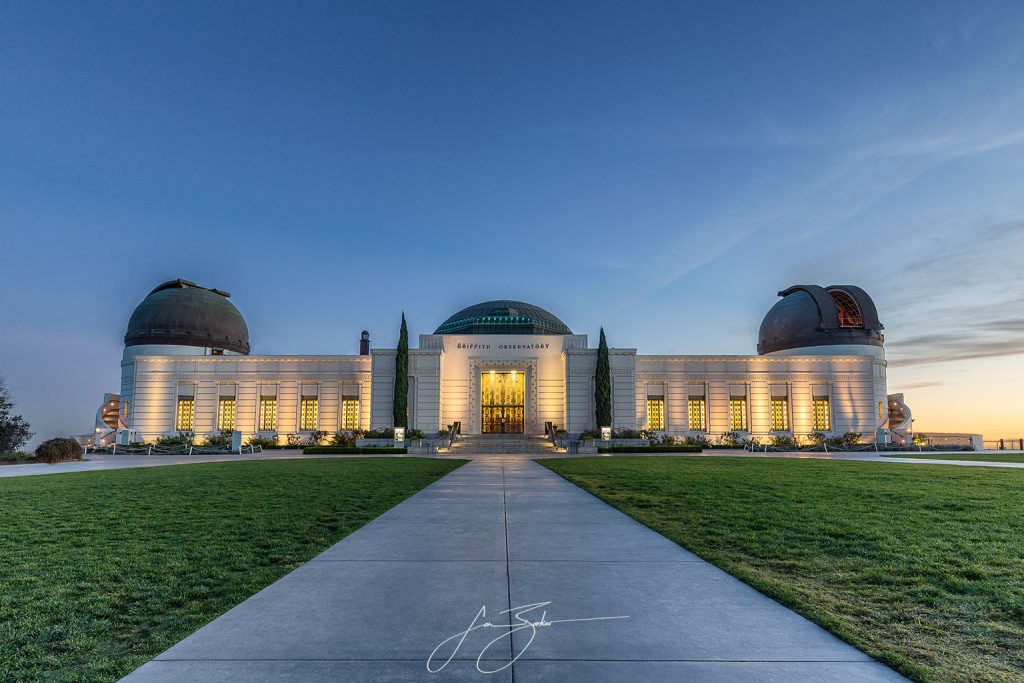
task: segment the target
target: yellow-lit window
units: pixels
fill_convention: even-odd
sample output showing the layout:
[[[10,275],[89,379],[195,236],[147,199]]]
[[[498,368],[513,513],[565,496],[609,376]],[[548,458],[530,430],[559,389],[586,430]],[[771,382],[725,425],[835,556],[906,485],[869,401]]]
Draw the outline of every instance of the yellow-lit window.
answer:
[[[312,431],[317,429],[318,423],[318,399],[314,397],[306,397],[301,400],[300,409],[300,431]]]
[[[193,397],[178,397],[175,427],[177,431],[192,431],[194,428],[195,405]]]
[[[665,429],[664,410],[664,398],[647,398],[647,428],[650,430],[660,431]]]
[[[690,397],[688,403],[688,429],[691,431],[706,431],[706,405],[705,398],[701,397]]]
[[[126,422],[128,418],[129,412],[129,401],[122,401],[120,406],[121,410],[122,420]]]
[[[771,407],[772,431],[787,431],[789,428],[788,415],[788,397],[773,397],[771,401]]]
[[[259,414],[259,430],[264,431],[273,431],[277,429],[277,401],[276,397],[262,397],[260,401]]]
[[[344,430],[354,430],[358,429],[359,423],[359,402],[357,397],[344,397],[342,403],[341,428]]]
[[[815,398],[812,405],[813,419],[813,427],[814,431],[826,432],[831,430],[831,419],[829,402],[827,398]]]
[[[730,431],[747,431],[747,403],[746,398],[734,397],[730,399]]]
[[[221,397],[218,404],[217,423],[217,429],[220,431],[232,431],[235,429],[236,409],[236,402],[234,397]]]

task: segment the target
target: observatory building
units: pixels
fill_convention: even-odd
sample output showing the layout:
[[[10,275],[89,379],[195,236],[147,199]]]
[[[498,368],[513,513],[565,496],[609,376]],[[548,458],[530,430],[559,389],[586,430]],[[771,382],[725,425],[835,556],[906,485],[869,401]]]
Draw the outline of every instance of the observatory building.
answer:
[[[247,323],[226,292],[177,279],[160,285],[146,296],[131,315],[126,332],[119,394],[108,394],[97,416],[98,441],[109,444],[120,431],[124,440],[145,441],[187,430],[203,435],[225,430],[287,442],[289,435],[391,427],[397,350],[370,347],[369,333],[363,331],[358,355],[252,355]],[[641,355],[636,348],[610,348],[613,427],[714,438],[728,431],[762,439],[775,435],[859,433],[872,442],[889,421],[882,328],[873,300],[858,286],[797,285],[779,292],[780,298],[763,319],[753,355]],[[549,422],[574,434],[602,426],[595,423],[595,377],[598,349],[551,312],[532,304],[510,300],[480,302],[456,312],[409,350],[408,379],[409,426],[429,435],[458,421],[463,434],[543,434]]]

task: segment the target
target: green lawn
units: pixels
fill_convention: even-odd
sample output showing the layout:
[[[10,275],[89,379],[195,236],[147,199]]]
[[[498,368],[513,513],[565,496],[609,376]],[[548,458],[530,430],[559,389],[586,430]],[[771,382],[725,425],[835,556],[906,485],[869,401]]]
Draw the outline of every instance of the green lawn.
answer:
[[[879,454],[885,457],[893,457],[919,459],[962,460],[997,462],[1024,462],[1024,454],[1020,453],[1010,453],[998,454],[994,453],[986,454],[973,452],[955,453],[894,453]]]
[[[459,460],[393,459],[325,459],[201,464],[140,469],[0,479],[0,680],[115,680],[425,486],[466,462]]]
[[[671,457],[548,459],[544,465],[912,678],[923,681],[1019,681],[1024,679],[1024,471],[934,465],[920,468],[900,464],[811,460]]]

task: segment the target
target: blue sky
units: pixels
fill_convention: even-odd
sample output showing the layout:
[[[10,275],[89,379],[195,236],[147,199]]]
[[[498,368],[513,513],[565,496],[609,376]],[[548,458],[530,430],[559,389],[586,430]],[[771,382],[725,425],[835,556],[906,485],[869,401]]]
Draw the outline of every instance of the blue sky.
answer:
[[[786,285],[857,283],[873,294],[886,327],[890,391],[904,390],[921,429],[982,431],[994,437],[1024,433],[1020,386],[1024,364],[1024,4],[1011,2],[601,3],[87,3],[9,2],[0,6],[0,225],[4,247],[0,371],[39,436],[86,431],[104,391],[117,391],[123,330],[134,306],[156,284],[179,276],[228,291],[246,316],[256,353],[351,353],[363,327],[378,345],[395,344],[400,310],[406,310],[412,333],[428,333],[455,309],[488,298],[519,298],[550,308],[576,331],[593,335],[604,324],[611,344],[651,353],[753,353],[760,319]]]

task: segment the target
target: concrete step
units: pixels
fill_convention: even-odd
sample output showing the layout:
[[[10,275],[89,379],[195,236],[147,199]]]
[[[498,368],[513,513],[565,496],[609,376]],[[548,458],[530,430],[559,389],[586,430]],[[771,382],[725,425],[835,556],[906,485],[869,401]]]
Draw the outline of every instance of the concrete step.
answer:
[[[559,452],[552,442],[543,436],[535,435],[468,435],[462,437],[452,445],[448,452],[455,454],[461,453],[474,454],[542,454]]]

